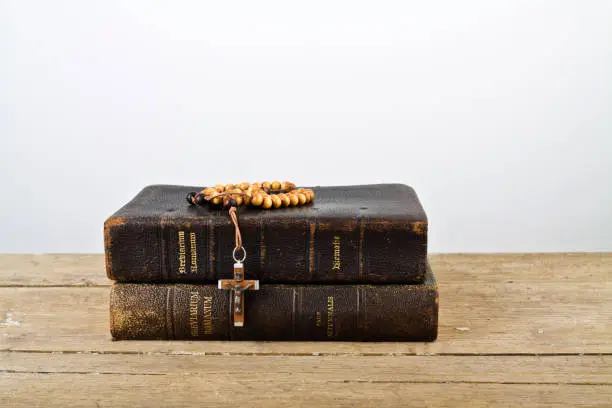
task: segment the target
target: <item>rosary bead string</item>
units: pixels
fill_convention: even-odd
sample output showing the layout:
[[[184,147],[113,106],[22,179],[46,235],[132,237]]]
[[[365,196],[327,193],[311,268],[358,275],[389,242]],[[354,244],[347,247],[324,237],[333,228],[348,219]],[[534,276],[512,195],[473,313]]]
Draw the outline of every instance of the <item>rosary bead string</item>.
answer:
[[[316,198],[313,189],[297,188],[295,184],[287,181],[282,182],[276,181],[269,182],[265,181],[264,182],[229,184],[224,185],[218,184],[213,187],[207,187],[198,192],[189,192],[186,198],[190,204],[202,206],[208,205],[214,208],[227,208],[245,205],[253,207],[259,207],[267,209],[303,205],[312,201]]]

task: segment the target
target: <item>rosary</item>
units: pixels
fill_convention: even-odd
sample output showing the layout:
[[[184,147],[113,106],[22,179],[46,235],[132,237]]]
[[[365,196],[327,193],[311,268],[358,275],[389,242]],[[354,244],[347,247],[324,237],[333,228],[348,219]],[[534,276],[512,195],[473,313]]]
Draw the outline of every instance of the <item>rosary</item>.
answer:
[[[248,290],[259,290],[259,280],[244,280],[244,261],[247,255],[243,245],[235,208],[242,205],[267,209],[273,209],[284,207],[304,205],[313,201],[316,196],[312,189],[298,188],[291,182],[274,182],[262,182],[219,185],[205,188],[199,192],[189,192],[186,198],[189,204],[200,206],[208,206],[212,209],[229,209],[229,213],[235,228],[235,246],[232,254],[234,262],[234,279],[219,279],[217,288],[232,291],[233,295],[233,323],[235,327],[244,327],[244,292]],[[241,256],[236,255],[241,251]]]

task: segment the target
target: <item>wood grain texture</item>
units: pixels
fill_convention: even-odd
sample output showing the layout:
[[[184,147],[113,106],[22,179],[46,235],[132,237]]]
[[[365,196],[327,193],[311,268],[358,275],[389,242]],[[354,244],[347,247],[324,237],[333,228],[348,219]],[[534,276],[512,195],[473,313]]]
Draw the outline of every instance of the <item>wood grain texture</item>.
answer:
[[[324,372],[320,381],[301,381],[298,373],[268,380],[251,377],[238,382],[230,375],[209,376],[175,375],[157,375],[39,374],[0,374],[0,388],[9,391],[0,395],[0,405],[15,407],[50,406],[75,407],[165,407],[171,406],[206,407],[332,406],[351,407],[359,406],[372,407],[386,406],[407,407],[439,406],[444,407],[482,407],[501,406],[542,407],[608,407],[612,397],[612,388],[607,385],[508,384],[438,383],[429,383],[326,381]]]
[[[108,285],[101,255],[0,255],[0,390],[0,406],[277,406],[281,405],[394,406],[579,406],[610,406],[612,392],[612,253],[584,254],[435,255],[430,258],[440,286],[440,335],[436,343],[260,342],[200,342],[112,341],[108,333]]]
[[[0,352],[3,370],[13,373],[30,374],[34,373],[61,374],[77,373],[114,375],[119,374],[212,376],[233,376],[236,381],[247,380],[252,377],[272,381],[281,377],[294,376],[297,372],[303,381],[360,382],[455,383],[545,384],[612,385],[612,356],[365,356],[287,356],[241,356],[145,353],[140,354],[52,353],[42,360],[38,353]]]
[[[0,254],[0,287],[39,286],[110,286],[111,282],[105,275],[104,254]]]

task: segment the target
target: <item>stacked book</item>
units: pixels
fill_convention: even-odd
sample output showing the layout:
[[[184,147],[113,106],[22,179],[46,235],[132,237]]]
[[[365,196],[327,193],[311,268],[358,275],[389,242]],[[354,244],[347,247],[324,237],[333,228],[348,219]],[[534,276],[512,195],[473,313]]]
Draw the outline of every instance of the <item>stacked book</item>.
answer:
[[[189,205],[184,198],[189,191],[200,191],[202,187],[156,185],[147,187],[105,222],[104,230],[107,276],[117,282],[112,286],[110,304],[110,329],[114,339],[256,340],[431,341],[436,340],[438,323],[438,288],[427,260],[427,217],[414,190],[403,184],[372,185],[332,187],[315,187],[316,199],[305,206],[274,209],[239,207],[237,213],[246,257],[244,261],[244,279],[259,282],[241,297],[243,305],[236,305],[236,294],[221,287],[220,280],[233,279],[235,261],[232,254],[235,244],[235,229],[227,210],[216,210]],[[236,306],[242,306],[244,322],[241,326],[234,321]]]

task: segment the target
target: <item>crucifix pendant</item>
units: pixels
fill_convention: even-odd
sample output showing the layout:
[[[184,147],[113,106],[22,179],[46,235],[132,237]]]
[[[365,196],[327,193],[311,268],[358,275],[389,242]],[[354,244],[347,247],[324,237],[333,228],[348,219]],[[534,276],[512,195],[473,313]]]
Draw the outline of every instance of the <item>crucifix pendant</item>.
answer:
[[[250,290],[259,290],[259,280],[244,280],[244,266],[242,261],[237,261],[234,265],[234,279],[222,279],[218,281],[218,289],[231,290],[232,294],[230,301],[230,306],[233,311],[233,325],[236,327],[240,327],[244,326],[245,313],[244,310],[244,292]]]

